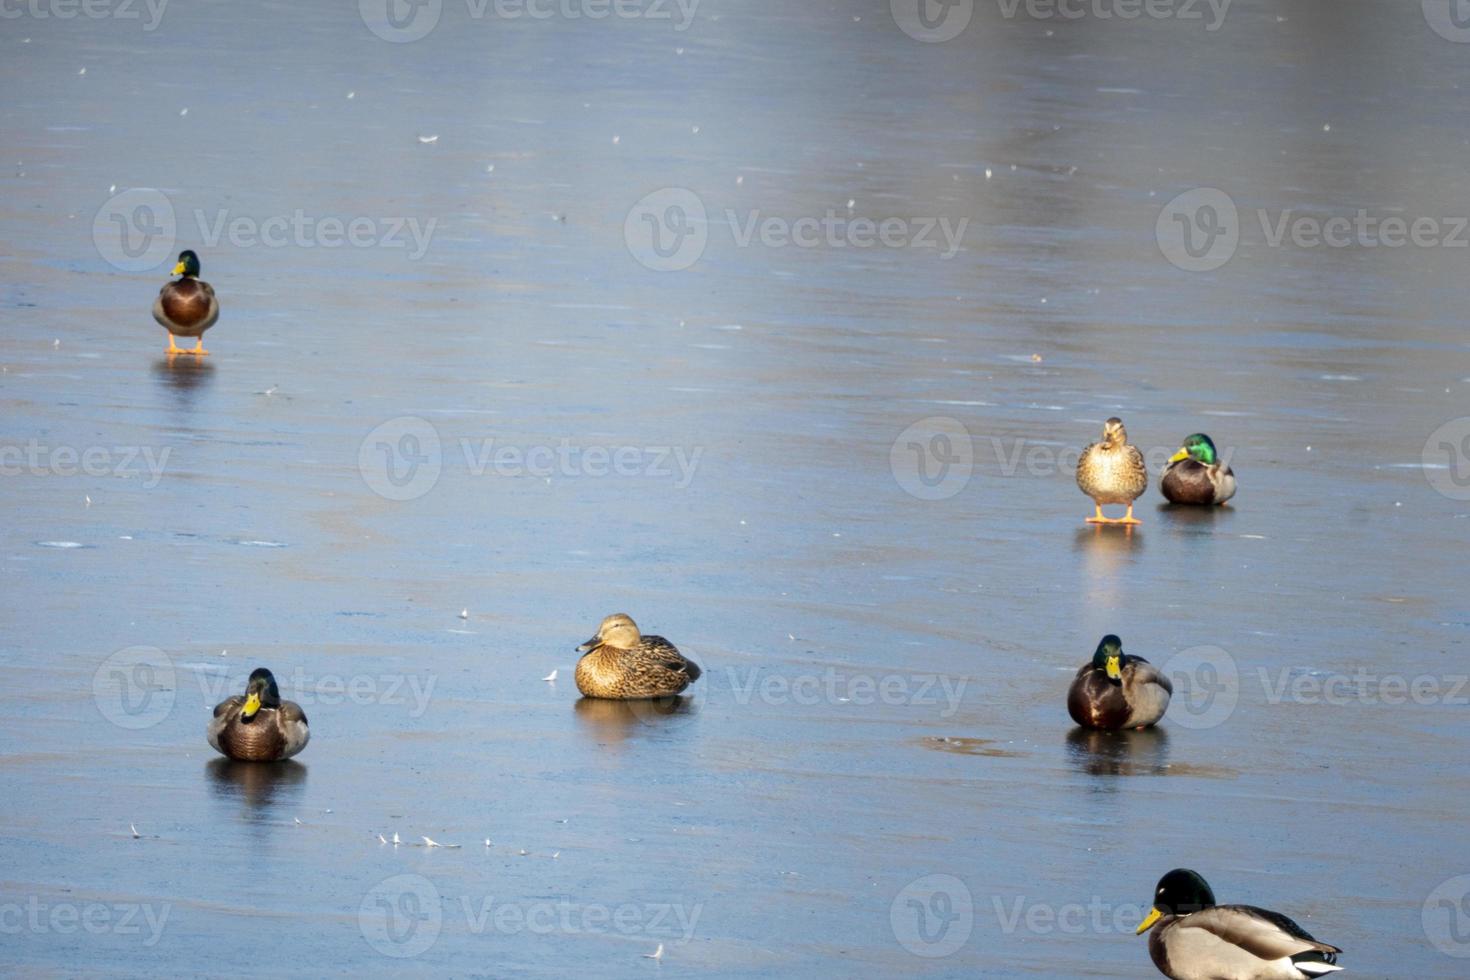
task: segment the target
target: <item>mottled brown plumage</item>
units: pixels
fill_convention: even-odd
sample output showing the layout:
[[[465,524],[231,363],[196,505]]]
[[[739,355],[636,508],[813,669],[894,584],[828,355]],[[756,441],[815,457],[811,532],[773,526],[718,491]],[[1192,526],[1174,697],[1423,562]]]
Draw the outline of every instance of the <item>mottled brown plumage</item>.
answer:
[[[1134,524],[1141,523],[1132,515],[1133,503],[1147,488],[1147,471],[1142,453],[1135,447],[1128,444],[1126,430],[1121,420],[1113,416],[1105,422],[1102,441],[1088,445],[1079,458],[1076,471],[1077,485],[1095,502],[1095,515],[1087,520],[1091,523],[1115,523]],[[1101,507],[1110,504],[1127,505],[1127,512],[1122,519],[1110,519],[1102,516]]]
[[[217,705],[207,731],[207,737],[212,747],[229,758],[245,761],[276,761],[292,757],[303,750],[310,738],[307,719],[299,704],[281,699],[274,677],[269,670],[258,668],[251,674],[245,695],[235,695]]]
[[[625,700],[665,697],[679,694],[702,673],[700,668],[681,654],[671,643],[659,636],[644,636],[630,617],[621,613],[605,617],[595,636],[578,648],[585,653],[576,666],[575,679],[579,692],[588,697]]]

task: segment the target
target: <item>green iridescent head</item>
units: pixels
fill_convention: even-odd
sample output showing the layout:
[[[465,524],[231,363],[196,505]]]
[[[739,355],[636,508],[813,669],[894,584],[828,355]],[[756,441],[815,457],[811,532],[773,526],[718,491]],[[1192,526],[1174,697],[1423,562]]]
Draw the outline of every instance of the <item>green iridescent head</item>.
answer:
[[[1210,437],[1202,433],[1195,433],[1185,439],[1181,448],[1168,461],[1172,463],[1188,458],[1205,465],[1213,465],[1216,461],[1216,449]]]
[[[1103,637],[1097,647],[1092,660],[1093,667],[1105,671],[1110,680],[1119,681],[1121,677],[1122,660],[1124,656],[1121,646],[1121,641],[1118,636],[1110,634]]]

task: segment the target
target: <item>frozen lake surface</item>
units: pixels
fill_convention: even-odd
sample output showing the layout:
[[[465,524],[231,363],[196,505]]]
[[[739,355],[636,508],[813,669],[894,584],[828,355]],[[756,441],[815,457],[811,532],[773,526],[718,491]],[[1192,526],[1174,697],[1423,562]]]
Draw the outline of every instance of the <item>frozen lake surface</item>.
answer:
[[[6,665],[0,745],[0,965],[20,975],[701,975],[1142,977],[1155,974],[1136,926],[1160,874],[1181,864],[1202,871],[1222,900],[1275,907],[1345,953],[1351,976],[1466,976],[1470,847],[1465,836],[1470,420],[1464,247],[1470,49],[1415,3],[1238,1],[1216,18],[1041,18],[986,2],[949,41],[910,38],[886,4],[708,0],[661,17],[537,17],[451,0],[371,30],[353,4],[169,4],[159,19],[17,16],[0,27],[2,269],[0,280],[0,661]],[[705,667],[688,703],[668,713],[577,700],[573,647],[620,609]],[[1160,729],[1112,737],[1074,732],[1063,705],[1068,680],[1106,631],[1183,681]],[[204,741],[210,707],[267,665],[311,719],[313,742],[288,766],[228,765]],[[1115,413],[1155,468],[1135,532],[1087,527],[1070,465]],[[204,363],[168,359],[148,309],[178,249],[196,248],[224,306]],[[1229,453],[1242,489],[1229,509],[1185,514],[1160,507],[1158,464],[1197,429]],[[1426,220],[1419,242],[1389,247],[1390,218]],[[1311,236],[1333,217],[1353,225],[1342,248]]]

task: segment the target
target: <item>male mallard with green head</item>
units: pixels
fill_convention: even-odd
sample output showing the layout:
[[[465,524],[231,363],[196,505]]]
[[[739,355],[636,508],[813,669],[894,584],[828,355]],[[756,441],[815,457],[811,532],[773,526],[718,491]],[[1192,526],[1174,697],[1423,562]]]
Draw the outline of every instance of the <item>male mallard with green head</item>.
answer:
[[[1344,969],[1335,963],[1340,948],[1317,941],[1291,919],[1277,912],[1246,905],[1217,905],[1210,887],[1198,873],[1187,869],[1174,869],[1159,880],[1152,908],[1137,930],[1138,934],[1151,930],[1149,949],[1153,962],[1164,975],[1174,980],[1306,980]]]
[[[169,332],[169,345],[167,353],[171,355],[186,354],[204,356],[209,353],[202,346],[202,336],[219,318],[219,305],[211,285],[197,278],[200,272],[200,265],[196,252],[184,249],[171,273],[181,277],[167,283],[162,287],[153,307],[153,317]],[[197,338],[195,347],[191,350],[176,347],[174,336]]]
[[[642,635],[634,622],[628,615],[620,613],[606,617],[593,637],[577,648],[583,655],[576,666],[575,679],[579,691],[586,697],[629,700],[676,696],[701,675],[699,666],[685,657],[663,637]]]
[[[256,668],[249,677],[245,694],[232,696],[216,706],[207,734],[210,745],[228,758],[246,761],[277,761],[290,758],[303,750],[310,738],[307,719],[299,704],[281,699],[275,678],[267,668]]]
[[[1172,694],[1172,683],[1145,659],[1124,654],[1119,637],[1109,634],[1100,641],[1091,661],[1079,669],[1069,690],[1067,704],[1069,713],[1076,723],[1086,728],[1110,730],[1133,728],[1141,729],[1156,724],[1164,715]]]
[[[1172,504],[1219,505],[1230,499],[1236,493],[1236,480],[1232,470],[1217,459],[1215,445],[1207,434],[1196,433],[1187,437],[1179,450],[1170,457],[1161,479],[1160,491]]]
[[[1127,434],[1121,419],[1114,417],[1105,422],[1102,441],[1088,445],[1079,458],[1076,471],[1078,487],[1095,502],[1095,515],[1086,519],[1089,523],[1134,525],[1142,523],[1133,516],[1133,502],[1147,489],[1147,473],[1142,453],[1127,442]],[[1102,514],[1101,506],[1110,504],[1127,505],[1125,517],[1111,520]]]

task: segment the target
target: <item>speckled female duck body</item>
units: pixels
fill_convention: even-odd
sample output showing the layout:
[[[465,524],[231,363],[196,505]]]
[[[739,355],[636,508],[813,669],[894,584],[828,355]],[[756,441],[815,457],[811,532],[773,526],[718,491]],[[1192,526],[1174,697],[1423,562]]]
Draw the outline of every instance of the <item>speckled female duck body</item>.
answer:
[[[310,737],[307,719],[300,706],[294,702],[281,699],[275,679],[269,670],[258,667],[250,676],[245,694],[232,696],[216,706],[207,734],[210,745],[226,757],[242,761],[271,762],[290,758],[304,749]]]
[[[1216,905],[1212,890],[1200,875],[1188,869],[1175,869],[1159,880],[1152,909],[1137,929],[1139,934],[1150,930],[1149,955],[1161,973],[1173,980],[1307,980],[1343,970],[1335,962],[1342,949],[1316,940],[1286,915],[1249,905]]]
[[[1142,523],[1133,516],[1133,502],[1147,490],[1147,471],[1142,453],[1127,442],[1127,433],[1121,420],[1113,416],[1104,425],[1102,441],[1087,446],[1079,458],[1075,476],[1079,488],[1095,502],[1095,514],[1086,520],[1090,523],[1135,525]],[[1106,518],[1100,509],[1105,505],[1127,505],[1126,515],[1121,518]]]
[[[1092,660],[1079,669],[1069,690],[1067,706],[1070,715],[1077,724],[1090,729],[1115,730],[1131,728],[1141,729],[1156,724],[1165,715],[1172,693],[1172,683],[1145,659],[1124,654],[1118,636],[1109,634],[1100,641]]]
[[[677,695],[702,674],[700,668],[681,654],[673,644],[658,636],[643,636],[630,616],[620,613],[605,617],[596,635],[577,648],[583,654],[575,669],[575,681],[580,692],[586,697],[623,700],[647,699]]]

